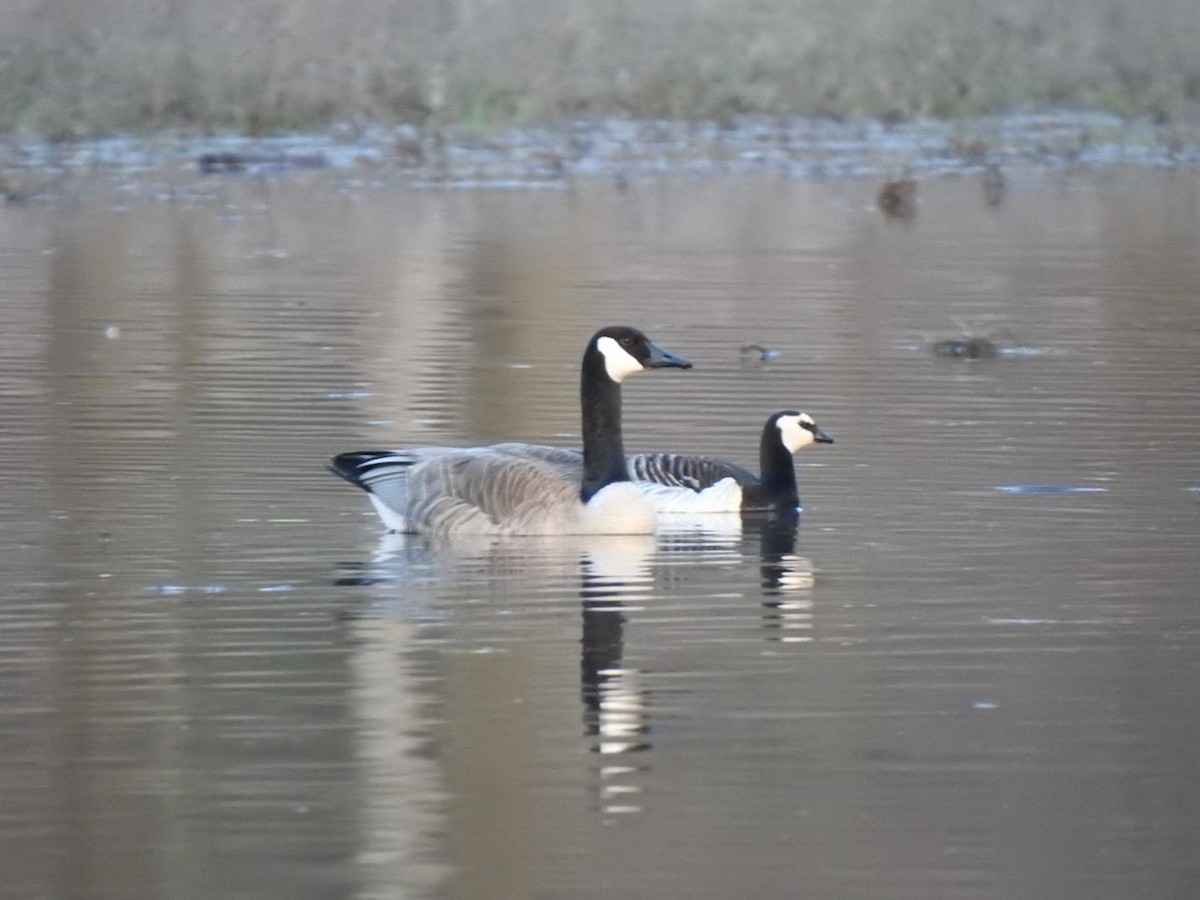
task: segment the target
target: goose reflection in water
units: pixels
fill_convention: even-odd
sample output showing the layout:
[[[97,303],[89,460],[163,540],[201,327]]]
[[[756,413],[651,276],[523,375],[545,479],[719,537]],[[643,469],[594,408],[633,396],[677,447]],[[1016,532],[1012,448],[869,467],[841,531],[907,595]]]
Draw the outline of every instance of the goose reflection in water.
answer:
[[[774,639],[784,643],[804,643],[813,641],[813,601],[810,595],[814,582],[813,564],[810,560],[796,553],[800,516],[796,508],[746,515],[745,529],[759,534],[761,584],[764,610],[763,623]]]
[[[696,516],[678,526],[659,530],[659,538],[664,554],[700,553],[705,564],[740,563],[757,555],[760,561],[760,583],[764,613],[762,619],[769,640],[790,643],[813,641],[813,604],[811,593],[815,579],[812,561],[796,552],[801,514],[799,509],[793,507],[711,516]],[[670,576],[660,572],[659,579]]]
[[[696,589],[701,596],[711,590],[712,579],[705,574],[717,566],[726,575],[731,566],[744,572],[744,589],[733,594],[747,599],[759,593],[766,640],[793,643],[812,641],[812,564],[797,553],[799,512],[786,510],[675,517],[655,535],[567,536],[555,539],[436,539],[392,534],[384,536],[371,560],[337,582],[341,584],[402,584],[411,589],[400,594],[388,593],[387,608],[427,624],[447,618],[444,604],[429,601],[428,591],[448,584],[484,586],[511,575],[523,580],[535,575],[540,583],[568,583],[575,576],[582,608],[579,668],[582,734],[594,756],[598,810],[605,815],[640,814],[645,803],[640,775],[649,769],[642,755],[653,749],[653,694],[642,671],[625,661],[625,639],[630,617],[668,593]],[[750,566],[758,560],[758,592]]]
[[[592,740],[590,749],[601,757],[598,770],[601,811],[607,814],[628,814],[642,811],[637,800],[642,791],[634,777],[643,767],[614,758],[649,750],[649,693],[641,684],[640,672],[623,664],[625,613],[652,597],[654,577],[651,565],[656,548],[655,540],[630,537],[593,541],[583,556],[581,595],[582,619],[580,682],[585,736]]]

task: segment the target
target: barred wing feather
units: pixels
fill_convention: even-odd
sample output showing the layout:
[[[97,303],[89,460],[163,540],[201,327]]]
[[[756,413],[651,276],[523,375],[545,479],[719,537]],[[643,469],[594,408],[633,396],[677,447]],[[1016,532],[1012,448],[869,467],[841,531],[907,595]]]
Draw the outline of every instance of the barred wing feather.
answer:
[[[760,480],[748,470],[724,460],[712,457],[672,453],[628,454],[627,460],[631,476],[636,480],[699,491],[712,486],[723,479],[731,478],[738,484],[744,486],[757,484]]]

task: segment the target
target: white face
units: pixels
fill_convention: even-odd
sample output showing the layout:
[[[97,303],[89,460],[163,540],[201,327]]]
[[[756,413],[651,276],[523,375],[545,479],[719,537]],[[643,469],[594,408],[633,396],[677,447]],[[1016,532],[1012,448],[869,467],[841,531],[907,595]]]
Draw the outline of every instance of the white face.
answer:
[[[600,338],[597,342],[597,347],[605,358],[605,365],[607,373],[612,380],[619,384],[630,374],[641,371],[643,367],[641,363],[620,346],[618,342],[613,338],[606,336]]]
[[[777,421],[777,426],[780,432],[782,442],[789,452],[794,454],[799,450],[813,443],[815,439],[814,433],[803,425],[807,425],[811,428],[816,422],[806,413],[795,415],[781,416]]]

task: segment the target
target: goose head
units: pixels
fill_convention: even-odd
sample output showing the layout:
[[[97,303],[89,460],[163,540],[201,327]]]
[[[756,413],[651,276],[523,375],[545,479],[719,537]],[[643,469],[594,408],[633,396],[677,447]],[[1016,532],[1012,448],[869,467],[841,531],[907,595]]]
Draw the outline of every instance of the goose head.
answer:
[[[587,505],[599,491],[612,484],[630,481],[622,440],[620,383],[629,375],[647,369],[674,367],[688,369],[691,363],[655,345],[639,330],[626,326],[609,326],[598,331],[589,342],[584,354],[581,375],[581,402],[584,470],[580,498]]]
[[[809,414],[793,410],[788,410],[774,414],[768,422],[768,428],[776,428],[780,441],[790,454],[794,454],[801,449],[814,443],[833,444],[833,439],[821,429]]]
[[[601,364],[608,379],[617,384],[621,383],[628,375],[647,369],[670,367],[689,369],[693,366],[689,361],[667,351],[651,342],[640,330],[627,326],[609,326],[598,331],[589,343],[585,356],[585,363]]]

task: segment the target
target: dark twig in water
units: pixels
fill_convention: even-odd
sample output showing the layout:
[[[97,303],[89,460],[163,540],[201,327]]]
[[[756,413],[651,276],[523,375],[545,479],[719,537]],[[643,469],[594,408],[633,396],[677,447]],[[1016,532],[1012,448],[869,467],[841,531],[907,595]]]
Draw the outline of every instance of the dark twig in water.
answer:
[[[329,166],[329,160],[322,153],[302,154],[262,154],[231,152],[205,152],[197,158],[198,169],[205,174],[240,173],[251,170],[276,172],[309,169],[321,169]]]
[[[781,351],[763,346],[759,344],[751,343],[742,346],[739,351],[740,356],[745,360],[764,362],[777,357],[781,355]]]

